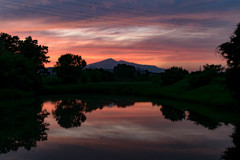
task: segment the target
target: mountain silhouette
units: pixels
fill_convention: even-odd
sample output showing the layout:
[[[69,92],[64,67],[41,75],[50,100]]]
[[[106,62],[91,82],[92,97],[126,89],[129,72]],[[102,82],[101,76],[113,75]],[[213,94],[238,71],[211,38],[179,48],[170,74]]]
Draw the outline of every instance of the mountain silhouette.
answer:
[[[159,73],[164,72],[165,69],[159,68],[153,65],[146,65],[138,64],[130,62],[124,61],[123,60],[117,61],[111,58],[98,62],[87,65],[87,68],[93,69],[96,68],[100,69],[101,68],[105,70],[113,70],[115,66],[117,66],[119,64],[125,64],[133,66],[138,70],[144,71],[147,70],[150,72],[155,73]]]

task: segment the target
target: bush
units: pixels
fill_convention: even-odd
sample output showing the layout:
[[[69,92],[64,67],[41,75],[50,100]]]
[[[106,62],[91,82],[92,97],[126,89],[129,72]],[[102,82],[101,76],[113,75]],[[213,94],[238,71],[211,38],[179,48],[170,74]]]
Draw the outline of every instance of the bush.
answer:
[[[114,75],[116,79],[116,80],[121,81],[125,81],[134,80],[132,79],[136,78],[137,74],[137,71],[135,67],[130,65],[122,64],[118,64],[118,65],[114,67]]]
[[[212,79],[212,75],[211,77],[207,72],[196,72],[190,75],[192,76],[190,77],[189,82],[190,87],[195,88],[196,88],[206,85],[210,83]]]
[[[191,78],[189,79],[189,83],[190,87],[195,88],[210,84],[213,80],[213,79],[217,79],[216,78],[221,76],[223,74],[221,74],[224,69],[225,68],[220,65],[216,65],[212,64],[212,65],[207,64],[203,66],[204,70],[202,71],[192,72],[191,74]]]
[[[162,84],[165,85],[170,85],[175,83],[181,80],[187,75],[189,74],[187,70],[186,70],[181,67],[176,67],[174,66],[169,69],[165,70],[165,73],[163,73],[162,78]]]

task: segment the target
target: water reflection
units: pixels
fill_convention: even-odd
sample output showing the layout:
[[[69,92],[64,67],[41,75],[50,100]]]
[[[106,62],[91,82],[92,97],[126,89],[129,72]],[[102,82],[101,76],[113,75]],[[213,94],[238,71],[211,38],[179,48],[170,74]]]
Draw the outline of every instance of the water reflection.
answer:
[[[234,144],[234,146],[232,147],[227,148],[225,152],[224,150],[224,153],[221,158],[224,160],[239,160],[240,158],[240,123],[239,123],[235,125],[233,134],[229,137],[231,137]]]
[[[177,109],[173,107],[172,107],[169,105],[163,105],[161,109],[160,109],[165,119],[167,119],[173,121],[173,122],[180,121],[186,118],[186,115],[184,110]]]
[[[85,113],[91,112],[94,110],[101,109],[105,106],[110,106],[108,107],[115,105],[120,108],[123,108],[134,105],[135,101],[132,100],[122,101],[118,99],[113,101],[106,101],[102,100],[96,101],[89,101],[85,102],[81,100],[73,98],[74,99],[65,99],[57,101],[52,101],[56,103],[55,108],[52,112],[53,116],[61,127],[66,128],[80,127],[82,123],[86,122],[87,117],[86,117]]]
[[[189,120],[193,121],[196,123],[194,124],[200,125],[209,129],[210,130],[214,130],[221,126],[222,126],[221,121],[220,121],[213,119],[210,117],[205,116],[193,111],[189,111],[188,121]]]
[[[0,107],[0,154],[18,150],[21,146],[28,151],[37,146],[37,142],[42,141],[46,141],[49,137],[49,141],[40,144],[41,148],[52,146],[62,151],[66,151],[65,147],[72,148],[71,153],[76,156],[80,153],[87,156],[88,152],[97,156],[101,156],[105,159],[108,152],[108,159],[111,159],[118,154],[117,150],[124,150],[128,158],[137,159],[158,159],[163,156],[166,159],[175,159],[180,155],[186,159],[198,159],[197,155],[201,155],[200,159],[216,159],[213,152],[218,151],[219,158],[221,154],[219,150],[225,144],[224,137],[222,143],[216,141],[221,139],[221,135],[216,135],[219,137],[210,137],[212,132],[208,133],[208,130],[214,131],[222,127],[223,124],[231,124],[235,126],[235,130],[231,137],[235,146],[226,149],[222,156],[222,159],[229,160],[235,156],[239,156],[239,127],[238,123],[234,120],[225,119],[225,114],[219,118],[210,117],[190,109],[192,107],[182,107],[177,103],[173,105],[168,103],[154,102],[150,105],[149,100],[136,100],[132,98],[112,98],[102,97],[100,98],[68,98],[48,100],[49,106],[48,111],[42,110],[42,106],[46,108],[46,102],[35,101],[27,104],[17,104]],[[62,159],[66,158],[59,155],[58,159]],[[124,157],[119,156],[115,159],[123,159]],[[206,142],[200,139],[207,137]],[[47,117],[50,112],[53,116]],[[51,159],[57,159],[56,155]],[[207,150],[206,146],[212,147]],[[138,103],[140,101],[149,103]],[[38,159],[36,157],[28,159]],[[54,126],[55,122],[57,126]],[[91,159],[97,159],[96,157]]]
[[[26,104],[13,104],[9,105],[8,103],[4,104],[1,104],[0,109],[0,154],[5,153],[12,151],[16,151],[21,147],[25,148],[27,150],[31,150],[32,147],[36,147],[38,141],[46,141],[47,139],[47,134],[46,132],[48,124],[44,122],[45,116],[46,118],[49,113],[45,110],[42,111],[42,103],[41,103],[34,101],[34,102]]]
[[[57,102],[55,109],[52,113],[53,115],[53,116],[61,127],[68,128],[76,127],[80,127],[82,123],[86,120],[86,117],[84,113],[86,110],[86,103],[83,102],[79,100],[73,99],[66,99],[68,100],[64,100]]]

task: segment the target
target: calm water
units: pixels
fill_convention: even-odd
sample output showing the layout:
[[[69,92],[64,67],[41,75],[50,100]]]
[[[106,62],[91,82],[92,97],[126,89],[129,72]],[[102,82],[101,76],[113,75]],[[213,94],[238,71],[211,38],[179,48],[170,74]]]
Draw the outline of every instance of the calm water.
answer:
[[[229,155],[228,148],[234,148],[231,136],[235,130],[233,124],[224,125],[223,122],[207,117],[192,111],[181,109],[176,109],[173,107],[159,104],[157,105],[150,102],[140,102],[124,99],[104,100],[100,98],[93,98],[89,100],[85,100],[81,98],[64,99],[46,100],[34,100],[26,104],[24,103],[2,105],[0,109],[1,128],[0,133],[0,160],[38,160],[47,159],[51,160],[55,159],[62,160],[98,159],[111,160],[125,159],[138,160],[144,159],[159,160],[215,160],[220,159],[222,155]]]

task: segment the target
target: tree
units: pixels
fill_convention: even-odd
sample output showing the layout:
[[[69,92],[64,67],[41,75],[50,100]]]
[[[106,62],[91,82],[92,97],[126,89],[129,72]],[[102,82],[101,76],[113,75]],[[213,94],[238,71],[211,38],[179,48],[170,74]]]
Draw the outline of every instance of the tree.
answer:
[[[28,37],[24,40],[20,40],[18,36],[12,36],[6,33],[0,33],[0,55],[4,52],[10,52],[15,54],[22,55],[26,58],[34,61],[38,66],[36,69],[36,72],[41,75],[43,73],[46,71],[44,67],[44,63],[49,63],[49,56],[45,56],[48,52],[48,47],[39,45],[37,40],[33,40],[31,36]]]
[[[48,53],[48,48],[49,47],[45,46],[38,45],[38,41],[37,40],[33,40],[31,36],[29,36],[23,41],[19,41],[19,54],[23,55],[25,57],[33,60],[38,66],[38,70],[39,74],[46,72],[44,65],[44,63],[49,63],[50,61],[48,60],[49,58],[50,57],[45,55]]]
[[[67,83],[71,83],[76,82],[79,80],[83,70],[83,68],[84,70],[87,64],[86,61],[81,58],[81,56],[75,55],[69,53],[61,56],[60,57],[56,63],[54,70],[55,70],[57,76],[63,80],[63,82]]]
[[[218,65],[210,64],[212,65],[207,64],[205,65],[203,65],[203,69],[205,69],[202,71],[209,72],[213,72],[217,73],[222,72],[225,68],[221,66],[223,65]]]
[[[0,88],[15,88],[23,90],[33,90],[38,91],[41,87],[41,80],[40,76],[44,69],[44,63],[47,63],[49,57],[46,56],[47,52],[47,47],[38,45],[37,40],[33,40],[30,36],[24,41],[19,40],[18,36],[12,36],[6,33],[0,33]]]
[[[97,68],[93,69],[86,69],[84,72],[83,76],[81,80],[83,82],[101,82],[112,81],[114,80],[113,73],[112,73],[101,68],[102,69],[98,69]]]
[[[0,51],[6,50],[10,52],[15,53],[19,52],[19,37],[17,36],[12,36],[6,33],[0,33],[1,48],[0,48],[1,50]],[[0,54],[2,53],[1,51]]]
[[[121,81],[122,80],[131,80],[136,77],[137,73],[137,71],[135,67],[130,65],[124,64],[118,64],[118,65],[114,67],[114,75],[116,78],[116,79]]]
[[[212,65],[207,64],[205,65],[203,65],[203,71],[192,72],[190,77],[189,82],[190,87],[195,88],[210,84],[214,79],[221,77],[221,74],[219,73],[222,73],[224,69],[225,68],[221,66],[223,65],[218,65],[210,64]]]
[[[240,68],[240,22],[237,26],[236,30],[235,30],[233,35],[230,37],[230,41],[224,43],[218,46],[217,50],[220,55],[224,57],[227,61],[227,63],[230,68]]]
[[[237,100],[240,100],[240,58],[240,23],[239,23],[236,28],[233,35],[230,37],[230,41],[224,43],[218,46],[218,52],[221,56],[227,60],[227,64],[230,68],[227,69],[226,79],[227,83],[229,89],[232,90]]]
[[[163,73],[162,80],[162,84],[166,85],[170,85],[177,82],[181,80],[188,74],[189,74],[189,72],[181,67],[176,67],[174,66],[170,68],[165,70],[165,73]]]

